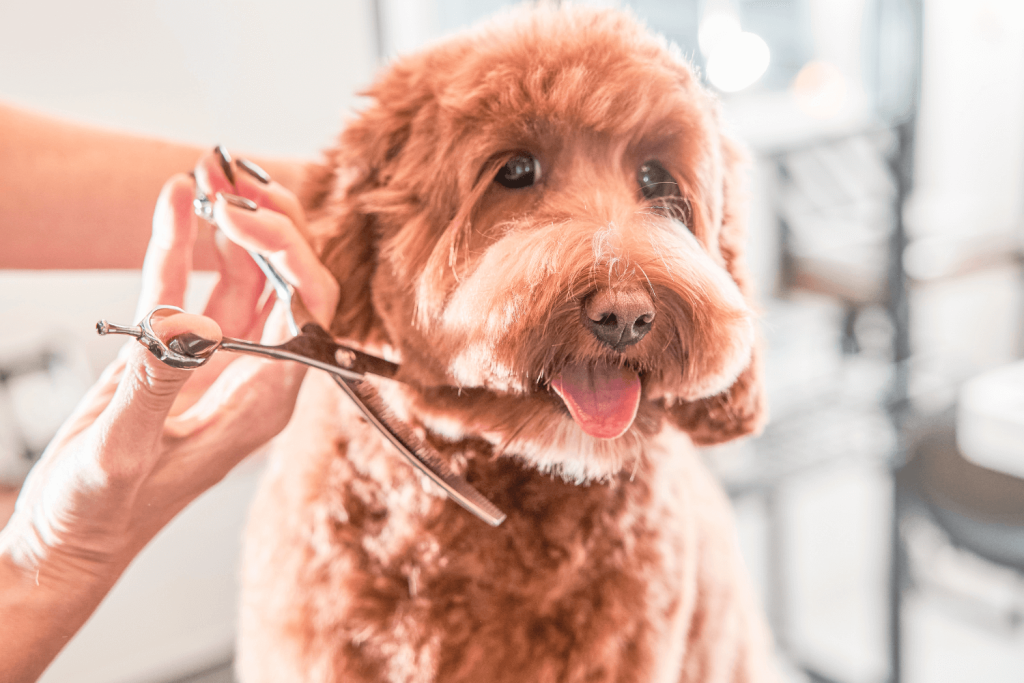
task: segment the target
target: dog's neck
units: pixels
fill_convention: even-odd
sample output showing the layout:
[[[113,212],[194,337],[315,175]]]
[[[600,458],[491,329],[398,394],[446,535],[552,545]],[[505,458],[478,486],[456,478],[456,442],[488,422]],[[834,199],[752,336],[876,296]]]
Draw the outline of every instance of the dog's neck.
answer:
[[[418,387],[411,384],[395,382],[378,382],[377,387],[380,395],[393,417],[400,420],[433,443],[458,444],[462,442],[472,443],[478,447],[482,443],[488,443],[493,453],[495,444],[494,439],[488,439],[486,421],[474,420],[473,414],[487,409],[481,404],[487,402],[481,391],[463,391],[453,387]]]

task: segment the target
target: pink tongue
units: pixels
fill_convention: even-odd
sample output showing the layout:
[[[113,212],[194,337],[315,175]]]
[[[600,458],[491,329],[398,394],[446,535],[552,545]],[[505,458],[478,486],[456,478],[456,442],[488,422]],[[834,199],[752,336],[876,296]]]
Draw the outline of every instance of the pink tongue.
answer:
[[[639,375],[631,369],[608,365],[593,367],[581,365],[571,365],[564,368],[551,382],[551,386],[563,400],[573,418],[587,434],[598,438],[611,439],[622,435],[631,425],[637,413],[641,391]]]

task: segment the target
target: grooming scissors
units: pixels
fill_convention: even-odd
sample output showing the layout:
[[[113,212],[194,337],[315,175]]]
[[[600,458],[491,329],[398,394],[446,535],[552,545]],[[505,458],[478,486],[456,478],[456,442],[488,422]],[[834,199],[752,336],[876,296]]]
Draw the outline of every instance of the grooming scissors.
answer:
[[[138,326],[122,326],[103,321],[97,323],[98,334],[121,334],[133,336],[157,358],[171,367],[194,368],[204,365],[218,349],[296,362],[327,371],[367,419],[399,452],[415,468],[444,490],[451,499],[490,525],[499,526],[507,516],[452,470],[433,448],[388,412],[374,387],[362,380],[369,374],[392,380],[398,369],[398,365],[337,343],[329,333],[315,321],[291,284],[287,282],[266,258],[259,254],[249,252],[274,289],[276,295],[287,307],[289,328],[295,336],[281,345],[272,346],[226,337],[218,344],[195,344],[200,338],[190,333],[177,336],[165,344],[152,330],[152,320],[155,314],[165,310],[183,312],[179,307],[159,306],[144,317]],[[196,213],[207,220],[212,220],[212,202],[198,190],[195,205]]]

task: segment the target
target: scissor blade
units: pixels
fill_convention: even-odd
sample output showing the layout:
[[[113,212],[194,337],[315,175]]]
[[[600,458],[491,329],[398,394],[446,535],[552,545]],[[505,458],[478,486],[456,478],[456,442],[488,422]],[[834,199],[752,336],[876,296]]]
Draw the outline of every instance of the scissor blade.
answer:
[[[367,373],[392,380],[397,373],[399,365],[334,342],[332,337],[325,330],[315,323],[307,323],[300,335],[276,346],[265,345],[253,342],[225,337],[219,348],[235,352],[297,362],[323,370],[333,375],[352,380],[362,380]]]
[[[387,420],[387,410],[373,387],[364,381],[364,375],[345,368],[331,357],[331,349],[337,347],[345,353],[353,353],[376,367],[374,374],[385,377],[392,377],[399,366],[325,340],[314,331],[308,331],[280,346],[267,346],[225,337],[220,349],[298,362],[327,371],[369,421],[399,452],[409,463],[443,489],[451,499],[490,525],[499,526],[506,516],[495,506],[461,477],[454,473],[434,449],[398,420]],[[319,326],[314,325],[322,334],[327,335]]]
[[[322,370],[330,374],[357,381],[364,379],[365,375],[345,368],[334,362],[325,362],[300,351],[298,352],[289,350],[288,344],[277,346],[271,346],[225,337],[218,349],[248,355],[252,355],[279,360],[291,361]]]
[[[423,441],[404,425],[399,434],[385,419],[386,409],[376,391],[367,382],[349,381],[335,375],[334,380],[350,398],[365,416],[412,465],[444,490],[452,500],[491,526],[498,526],[505,520],[506,515],[461,477],[454,473],[430,445]]]
[[[360,375],[371,374],[390,379],[394,378],[400,366],[396,364],[335,342],[332,336],[317,323],[308,323],[302,327],[302,334],[282,346],[326,362],[330,362]]]

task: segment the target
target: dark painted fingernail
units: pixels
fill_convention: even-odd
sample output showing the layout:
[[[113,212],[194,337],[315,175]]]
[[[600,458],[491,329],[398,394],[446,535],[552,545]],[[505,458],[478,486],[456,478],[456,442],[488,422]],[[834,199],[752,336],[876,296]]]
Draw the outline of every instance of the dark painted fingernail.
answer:
[[[234,163],[260,182],[264,184],[269,184],[271,180],[270,176],[258,165],[244,158],[238,158]]]
[[[221,168],[229,181],[234,186],[235,184],[235,178],[233,169],[231,165],[231,158],[228,152],[222,145],[216,146],[214,151],[218,155]]]
[[[259,208],[256,203],[246,198],[227,193],[218,193],[218,196],[223,198],[227,202],[235,207],[255,212]]]
[[[217,346],[219,346],[219,342],[207,339],[190,332],[185,332],[171,339],[168,344],[169,348],[177,353],[192,357],[202,357],[210,355],[215,351]]]

